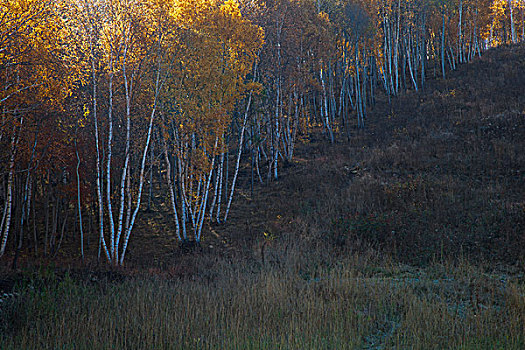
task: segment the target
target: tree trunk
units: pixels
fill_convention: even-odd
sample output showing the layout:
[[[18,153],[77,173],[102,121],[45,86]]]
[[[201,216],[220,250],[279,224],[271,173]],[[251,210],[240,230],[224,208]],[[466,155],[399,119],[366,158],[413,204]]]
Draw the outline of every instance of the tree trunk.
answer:
[[[445,67],[445,14],[443,9],[442,18],[442,23],[441,42],[441,62],[442,76],[444,80],[446,78]]]
[[[79,221],[80,239],[81,259],[83,263],[84,261],[84,237],[83,230],[82,211],[80,183],[80,177],[79,168],[81,163],[78,151],[77,142],[77,138],[75,138],[75,150],[77,161],[76,169],[77,185],[77,195],[78,217]]]
[[[179,241],[181,241],[180,231],[180,227],[178,215],[176,207],[176,203],[173,184],[171,174],[171,164],[168,153],[166,141],[162,135],[162,132],[160,136],[163,140],[164,154],[167,167],[166,178],[170,196],[172,210],[173,212],[176,229],[176,235]]]
[[[245,129],[246,129],[247,121],[252,99],[252,91],[250,91],[248,100],[247,105],[245,111],[240,137],[237,157],[236,164],[228,201],[226,208],[224,217],[223,221],[226,222],[227,220],[234,193],[237,178],[238,174],[243,145]]]
[[[19,136],[20,130],[17,134],[16,125],[13,128],[13,133],[11,141],[11,148],[9,166],[9,170],[7,188],[6,202],[2,222],[2,226],[0,226],[0,236],[2,239],[0,245],[0,258],[4,255],[7,243],[11,222],[12,215],[13,193],[15,166],[15,160],[17,148],[19,140]],[[20,116],[19,128],[21,128],[24,120],[24,116]]]

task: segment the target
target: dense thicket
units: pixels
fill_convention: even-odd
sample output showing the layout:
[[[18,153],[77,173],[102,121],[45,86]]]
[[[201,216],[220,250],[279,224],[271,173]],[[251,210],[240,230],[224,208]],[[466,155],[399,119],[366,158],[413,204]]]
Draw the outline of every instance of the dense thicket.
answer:
[[[365,127],[367,113],[378,93],[394,98],[408,89],[421,90],[429,76],[446,78],[447,72],[496,45],[525,40],[525,1],[509,0],[350,0],[342,1],[280,0],[276,1],[194,0],[60,0],[0,0],[0,148],[0,257],[10,248],[17,258],[19,251],[27,247],[36,254],[51,255],[58,253],[67,230],[78,237],[79,254],[83,259],[85,235],[98,242],[99,254],[114,264],[122,264],[136,220],[140,220],[141,208],[150,206],[154,190],[172,211],[173,233],[181,242],[200,241],[205,220],[226,223],[233,200],[241,162],[251,163],[252,181],[270,181],[278,178],[280,163],[292,160],[296,143],[315,128],[324,131],[328,143],[351,137],[352,129]]]

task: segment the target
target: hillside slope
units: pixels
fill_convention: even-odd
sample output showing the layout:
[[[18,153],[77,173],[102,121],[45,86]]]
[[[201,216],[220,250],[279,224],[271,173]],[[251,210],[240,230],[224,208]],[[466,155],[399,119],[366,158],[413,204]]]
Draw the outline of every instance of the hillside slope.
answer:
[[[355,130],[351,140],[330,145],[322,133],[310,135],[308,143],[298,146],[294,163],[284,165],[279,181],[261,185],[256,183],[252,196],[248,175],[241,179],[228,224],[208,225],[203,247],[205,253],[260,259],[260,247],[265,244],[264,232],[275,238],[270,247],[287,246],[289,242],[313,244],[326,243],[340,251],[373,247],[408,262],[424,263],[437,258],[462,256],[482,260],[516,263],[525,257],[525,45],[516,47],[502,47],[488,51],[484,56],[449,73],[446,80],[430,77],[424,90],[417,92],[412,91],[392,100],[392,104],[381,98],[370,112],[365,130]],[[149,265],[170,265],[181,258],[181,251],[174,249],[176,241],[165,233],[170,231],[170,222],[161,211],[152,214],[142,223],[140,232],[131,241],[128,264]]]

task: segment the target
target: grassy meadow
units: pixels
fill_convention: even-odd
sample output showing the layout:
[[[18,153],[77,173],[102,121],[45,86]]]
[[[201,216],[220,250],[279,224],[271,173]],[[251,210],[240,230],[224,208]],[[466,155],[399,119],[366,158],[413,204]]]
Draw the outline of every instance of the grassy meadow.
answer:
[[[13,302],[2,304],[2,349],[182,349],[406,349],[522,349],[525,345],[525,281],[502,274],[490,274],[465,262],[454,264],[434,264],[422,269],[381,260],[377,257],[357,254],[340,259],[333,266],[323,266],[290,254],[280,267],[237,266],[233,264],[214,263],[212,268],[206,267],[196,278],[174,279],[165,274],[124,276],[119,273],[75,275],[73,271],[57,275],[54,270],[26,273],[17,286],[18,296]]]

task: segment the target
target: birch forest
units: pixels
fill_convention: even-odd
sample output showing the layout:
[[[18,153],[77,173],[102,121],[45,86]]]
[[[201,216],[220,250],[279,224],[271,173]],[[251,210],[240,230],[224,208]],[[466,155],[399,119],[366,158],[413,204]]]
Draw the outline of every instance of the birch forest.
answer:
[[[0,0],[0,350],[113,349],[290,349],[351,350],[422,349],[525,349],[525,0]]]
[[[378,96],[392,101],[410,92],[424,90],[428,79],[444,79],[461,65],[469,63],[491,48],[525,41],[525,1],[517,0],[57,0],[0,0],[0,256],[9,256],[15,266],[22,251],[33,259],[50,258],[59,254],[66,241],[75,243],[75,260],[94,259],[113,265],[124,265],[128,246],[153,202],[162,202],[171,223],[166,233],[182,245],[197,245],[211,233],[209,227],[225,227],[235,212],[239,183],[248,184],[253,190],[280,180],[282,167],[293,162],[297,146],[316,133],[328,144],[348,143],[360,129],[367,128],[369,112],[374,109]]]

